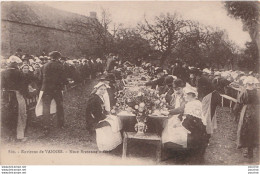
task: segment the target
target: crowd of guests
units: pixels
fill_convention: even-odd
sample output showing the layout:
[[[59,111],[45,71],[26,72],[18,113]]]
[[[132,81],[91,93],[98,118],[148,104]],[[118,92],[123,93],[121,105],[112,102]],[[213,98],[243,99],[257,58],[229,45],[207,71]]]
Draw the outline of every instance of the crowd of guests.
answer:
[[[103,59],[99,58],[84,58],[72,59],[63,56],[59,58],[59,62],[63,65],[65,74],[66,77],[74,81],[74,83],[79,83],[86,79],[95,78],[99,74],[103,73],[104,71],[105,66],[105,62]],[[1,59],[1,69],[3,70],[7,68],[10,61],[16,61],[18,65],[18,67],[23,73],[32,75],[38,78],[40,74],[40,70],[43,65],[51,61],[51,57],[49,56],[39,56],[39,57],[32,55],[26,54],[22,55],[22,53],[18,50],[15,54],[10,57],[11,58],[5,59],[3,56]]]
[[[113,54],[109,54],[105,59],[97,58],[92,58],[70,59],[62,56],[59,52],[55,51],[51,52],[48,56],[44,55],[38,57],[30,55],[22,55],[19,49],[15,54],[6,59],[1,59],[2,104],[6,106],[6,119],[1,119],[7,125],[9,136],[21,141],[27,140],[24,134],[25,130],[27,117],[25,99],[39,94],[43,107],[42,115],[46,117],[50,115],[51,101],[55,99],[56,105],[56,111],[58,127],[63,128],[64,124],[63,94],[64,86],[68,84],[75,84],[80,83],[87,79],[94,79],[100,74],[99,82],[94,88],[88,100],[86,108],[86,128],[91,134],[96,132],[97,143],[99,150],[104,150],[109,151],[117,147],[122,141],[120,131],[122,127],[118,118],[113,116],[117,98],[115,94],[123,88],[121,80],[132,74],[134,66],[142,67],[152,79],[145,84],[145,86],[158,90],[159,95],[165,97],[169,114],[167,121],[163,124],[162,141],[165,147],[184,148],[188,148],[192,149],[201,155],[203,155],[207,146],[214,129],[216,129],[216,108],[220,103],[220,94],[234,95],[228,87],[233,84],[244,87],[239,96],[235,96],[238,101],[233,112],[237,115],[241,113],[244,116],[238,116],[239,120],[239,125],[238,138],[239,148],[244,147],[248,148],[245,156],[249,157],[253,157],[253,149],[258,142],[258,126],[259,101],[257,89],[259,74],[255,74],[251,72],[247,73],[239,71],[219,71],[212,69],[201,69],[189,66],[186,63],[178,62],[165,68],[155,66],[148,62],[138,59],[137,64],[126,61],[123,61]],[[49,130],[47,126],[44,133],[48,136]]]
[[[195,125],[188,124],[196,130],[186,129],[191,132],[190,137],[193,133],[193,138],[188,138],[188,140],[194,141],[194,139],[201,140],[196,143],[203,143],[202,139],[207,143],[207,134],[209,135],[213,133],[213,131],[216,126],[216,118],[214,114],[217,105],[220,105],[220,94],[225,94],[238,100],[233,109],[233,113],[234,117],[238,123],[237,142],[237,148],[246,148],[244,155],[246,157],[253,158],[253,149],[259,146],[259,84],[259,74],[251,72],[245,73],[241,71],[220,71],[205,69],[201,70],[194,67],[189,67],[185,64],[177,63],[173,66],[165,71],[161,68],[154,68],[148,63],[143,63],[143,67],[153,72],[157,75],[157,79],[149,82],[145,85],[150,85],[154,88],[157,88],[161,94],[165,94],[166,97],[166,101],[175,104],[179,104],[169,111],[171,115],[183,113],[185,114],[185,110],[188,104],[185,98],[185,88],[192,89],[190,94],[197,99],[197,103],[201,102],[202,106],[197,104],[189,105],[195,109],[197,107],[202,109],[201,113],[203,113],[200,122],[200,125],[198,120]],[[208,119],[207,114],[207,106],[210,106],[210,116],[211,120]],[[201,123],[206,123],[206,135],[204,129]],[[187,124],[183,120],[182,125],[187,128]],[[231,86],[238,88],[239,92],[231,88]],[[176,102],[176,96],[179,96],[179,102]],[[199,114],[192,114],[193,116]],[[200,117],[196,116],[194,117],[198,118]],[[181,120],[184,118],[178,118]],[[170,118],[168,124],[171,121]]]
[[[150,63],[144,62],[138,62],[140,66],[150,75],[151,79],[145,85],[154,89],[158,90],[159,94],[164,97],[168,105],[169,112],[169,116],[167,120],[163,125],[162,140],[165,148],[187,148],[203,156],[211,136],[217,127],[216,114],[216,107],[221,104],[221,99],[220,94],[234,95],[232,91],[229,87],[232,84],[239,85],[242,90],[239,96],[234,96],[239,100],[234,109],[237,115],[242,109],[237,106],[245,105],[249,106],[252,105],[254,109],[244,117],[239,116],[241,130],[238,135],[239,148],[246,147],[245,157],[253,157],[252,149],[256,146],[258,141],[256,132],[259,128],[258,113],[259,100],[257,96],[257,87],[259,86],[258,75],[251,72],[247,73],[239,71],[219,71],[206,69],[200,70],[199,68],[189,67],[185,64],[178,63],[165,69],[154,66]],[[114,64],[107,75],[95,88],[91,98],[89,100],[87,108],[87,128],[93,132],[98,130],[97,139],[103,139],[98,136],[104,137],[108,136],[111,141],[100,142],[103,150],[111,150],[120,144],[122,140],[119,135],[120,130],[118,125],[115,132],[112,131],[114,126],[119,122],[115,117],[110,117],[112,111],[116,100],[114,93],[122,88],[115,82],[132,74],[132,67],[138,66],[127,62],[120,64]],[[108,118],[113,118],[114,123],[109,123]],[[241,100],[241,96],[248,97],[246,100]],[[100,107],[93,109],[93,104]],[[107,149],[103,147],[107,145]]]

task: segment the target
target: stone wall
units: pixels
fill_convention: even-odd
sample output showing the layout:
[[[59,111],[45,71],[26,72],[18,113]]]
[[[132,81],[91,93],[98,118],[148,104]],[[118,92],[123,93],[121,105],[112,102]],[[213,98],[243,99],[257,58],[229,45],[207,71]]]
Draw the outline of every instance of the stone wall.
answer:
[[[96,44],[94,44],[92,34],[81,34],[64,30],[48,27],[43,26],[39,26],[32,24],[18,23],[20,22],[14,21],[2,20],[1,32],[2,36],[1,37],[2,41],[1,54],[6,57],[14,54],[17,49],[21,48],[25,54],[26,53],[36,55],[40,55],[43,51],[48,52],[55,50],[60,51],[63,55],[75,58],[82,56],[85,54],[89,55],[94,54],[97,48]]]

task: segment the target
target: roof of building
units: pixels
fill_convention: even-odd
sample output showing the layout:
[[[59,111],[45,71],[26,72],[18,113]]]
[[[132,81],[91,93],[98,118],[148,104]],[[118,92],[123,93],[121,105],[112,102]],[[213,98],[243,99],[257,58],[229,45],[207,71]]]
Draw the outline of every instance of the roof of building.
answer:
[[[20,23],[34,25],[63,30],[70,30],[72,29],[68,27],[68,24],[71,24],[76,21],[81,21],[82,23],[86,23],[86,24],[94,21],[95,19],[82,15],[57,9],[43,4],[41,4],[38,2],[15,2],[9,1],[11,2],[2,2],[1,5],[2,13],[1,11],[2,19],[2,20],[6,20]]]

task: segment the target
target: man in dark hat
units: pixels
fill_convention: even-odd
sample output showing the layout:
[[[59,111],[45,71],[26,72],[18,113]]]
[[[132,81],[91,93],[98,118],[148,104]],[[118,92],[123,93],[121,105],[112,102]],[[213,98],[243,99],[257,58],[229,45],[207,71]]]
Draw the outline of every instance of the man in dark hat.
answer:
[[[42,99],[43,101],[43,115],[45,116],[49,116],[50,114],[50,106],[52,99],[54,99],[56,103],[56,108],[57,120],[58,127],[63,127],[64,125],[64,119],[63,100],[62,91],[64,87],[64,85],[68,83],[67,82],[63,67],[59,60],[61,58],[61,54],[57,51],[54,51],[49,53],[50,58],[51,58],[50,62],[46,63],[42,68],[42,74],[41,78],[42,80],[42,84],[41,91],[43,91]]]
[[[157,79],[150,81],[145,84],[147,86],[151,86],[152,89],[156,89],[158,87],[163,87],[164,85],[165,75],[162,68],[160,67],[155,69],[155,73],[157,77]]]

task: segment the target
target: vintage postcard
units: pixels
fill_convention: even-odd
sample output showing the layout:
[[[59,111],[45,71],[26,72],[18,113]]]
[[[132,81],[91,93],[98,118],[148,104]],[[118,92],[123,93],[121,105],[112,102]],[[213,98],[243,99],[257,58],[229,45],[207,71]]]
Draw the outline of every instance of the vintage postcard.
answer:
[[[259,91],[260,87],[259,62],[259,2],[254,1],[48,1],[3,1],[1,5],[1,137],[0,165],[259,165]]]

